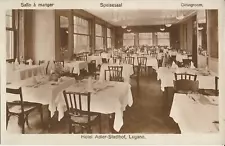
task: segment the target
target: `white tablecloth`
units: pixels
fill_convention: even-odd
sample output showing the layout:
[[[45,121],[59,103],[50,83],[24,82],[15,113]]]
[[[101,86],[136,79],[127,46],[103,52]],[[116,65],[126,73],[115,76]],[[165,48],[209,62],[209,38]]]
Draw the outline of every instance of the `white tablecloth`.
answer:
[[[205,104],[200,103],[197,99],[196,101],[193,100],[185,94],[176,94],[178,93],[174,94],[174,98],[171,110],[170,117],[172,117],[179,126],[182,134],[185,133],[207,133],[218,132],[218,130],[216,126],[213,122],[215,121],[219,121],[219,115],[218,106],[215,105]],[[216,99],[217,98],[211,97],[206,97],[208,98],[212,98]]]
[[[124,82],[128,82],[129,84],[130,80],[130,76],[134,73],[133,66],[129,64],[124,64],[120,65],[116,64],[102,64],[100,71],[99,81],[100,79],[101,81],[105,80],[105,70],[108,70],[108,66],[123,66],[122,77],[124,78]],[[109,80],[109,75],[110,74],[106,75],[106,80]]]
[[[176,61],[181,62],[183,62],[183,59],[188,59],[188,56],[186,55],[184,55],[177,53],[176,57]]]
[[[87,59],[88,62],[92,62],[90,61],[95,60],[96,62],[96,66],[103,64],[102,63],[102,57],[100,56],[88,56]]]
[[[109,53],[103,53],[105,52],[101,53],[101,57],[106,59],[110,59],[111,54]]]
[[[15,67],[13,67],[13,63],[12,65],[11,63],[9,67],[9,63],[7,66],[7,82],[10,82],[22,80],[32,77],[32,76],[36,76],[40,74],[45,74],[46,68],[44,65],[19,65]]]
[[[84,61],[73,61],[69,62],[65,62],[65,63],[64,67],[67,68],[69,68],[71,71],[73,67],[74,68],[73,73],[80,75],[78,74],[80,74],[80,70],[83,69],[87,70],[88,72],[88,62]]]
[[[41,81],[40,85],[38,86],[31,86],[34,85],[38,85],[33,82],[33,77],[28,79],[15,82],[12,83],[7,85],[7,88],[13,88],[18,89],[16,88],[22,87],[22,92],[24,101],[35,102],[40,103],[44,105],[48,105],[49,103],[49,109],[51,112],[52,117],[56,109],[55,99],[59,96],[62,97],[62,91],[66,88],[73,84],[75,81],[75,79],[74,78],[62,77],[62,82],[58,82],[48,81],[48,76],[44,76],[42,79],[37,77],[36,76],[37,81]],[[9,101],[20,100],[20,98],[21,97],[10,94],[7,94],[6,100]]]
[[[128,83],[118,82],[109,82],[94,81],[96,82],[92,84],[93,88],[96,86],[100,86],[104,84],[107,84],[112,86],[107,88],[106,88],[101,91],[95,93],[91,93],[91,103],[90,107],[92,112],[97,112],[105,114],[108,114],[115,113],[114,125],[114,129],[118,131],[120,130],[123,124],[123,111],[125,111],[126,106],[132,106],[133,102],[133,99],[131,91],[131,87]],[[66,89],[66,91],[79,92],[85,92],[86,90],[87,84],[87,80],[82,83],[72,85]],[[57,103],[57,109],[59,112],[59,119],[61,119],[64,115],[64,111],[66,111],[66,107],[64,98],[63,97],[59,97],[55,102]],[[87,104],[83,103],[82,105],[82,109],[86,109]]]
[[[199,88],[202,89],[215,89],[215,76],[211,75],[207,76],[200,75],[194,70],[184,68],[180,68],[175,70],[171,69],[169,69],[166,67],[160,67],[157,71],[157,79],[160,80],[161,80],[161,90],[164,91],[164,88],[167,87],[174,87],[173,82],[175,79],[174,73],[176,72],[183,73],[185,72],[193,74],[197,74],[197,79],[199,82]]]

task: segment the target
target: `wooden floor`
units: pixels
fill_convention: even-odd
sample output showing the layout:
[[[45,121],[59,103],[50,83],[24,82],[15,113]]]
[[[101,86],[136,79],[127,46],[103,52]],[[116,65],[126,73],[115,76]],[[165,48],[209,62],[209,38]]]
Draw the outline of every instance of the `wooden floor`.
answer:
[[[127,107],[127,109],[124,113],[124,124],[119,133],[136,133],[157,134],[167,134],[172,133],[170,134],[180,133],[178,125],[170,118],[164,114],[165,112],[163,106],[163,101],[164,99],[162,91],[160,89],[160,82],[156,80],[156,73],[152,72],[150,76],[145,76],[140,78],[140,90],[141,91],[137,92],[136,83],[134,80],[131,81],[133,98],[134,100],[132,107]],[[56,134],[68,134],[68,126],[64,119],[57,123],[57,114],[55,117],[54,124],[48,129],[43,129],[41,125],[39,113],[37,112],[32,113],[29,118],[30,127],[26,127],[26,133],[31,134],[49,134],[47,133]],[[8,129],[7,131],[11,133],[20,133],[20,128],[17,123],[17,117],[12,117],[9,122]],[[110,133],[108,121],[108,116],[103,114],[102,119],[102,133]],[[45,123],[47,121],[48,113],[47,106],[43,106]],[[97,126],[93,128],[93,133],[97,133],[98,128]]]

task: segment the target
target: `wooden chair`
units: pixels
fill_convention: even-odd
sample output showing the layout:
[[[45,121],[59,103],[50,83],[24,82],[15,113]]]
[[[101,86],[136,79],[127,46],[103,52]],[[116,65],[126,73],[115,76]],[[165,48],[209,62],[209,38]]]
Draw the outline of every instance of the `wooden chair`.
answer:
[[[134,65],[134,57],[125,57],[125,61],[127,64]]]
[[[101,114],[99,113],[91,112],[91,95],[89,91],[89,93],[85,93],[71,92],[63,91],[64,97],[66,104],[67,109],[66,113],[66,117],[68,121],[69,127],[69,133],[76,133],[75,125],[76,127],[76,125],[80,127],[81,129],[78,133],[82,132],[83,133],[85,129],[87,133],[92,133],[92,131],[91,127],[96,124],[98,123],[100,132],[101,134]]]
[[[147,61],[147,57],[137,57],[138,65],[140,65],[140,74],[143,74],[143,69],[146,75],[147,72],[147,65],[146,67]]]
[[[29,114],[36,109],[38,109],[40,113],[41,117],[42,124],[44,125],[43,118],[42,104],[38,103],[29,102],[25,101],[23,101],[22,91],[21,87],[17,89],[14,89],[6,88],[6,93],[8,93],[18,95],[20,96],[20,100],[15,101],[11,102],[7,102],[6,105],[6,128],[8,127],[8,123],[11,116],[18,116],[18,120],[22,127],[22,134],[25,134],[25,121],[29,127],[28,118]]]
[[[178,80],[191,80],[196,81],[197,77],[198,76],[194,74],[182,73],[174,73],[176,82]]]
[[[123,82],[124,81],[122,76],[123,66],[108,66],[109,74],[109,79],[110,81],[114,81]]]
[[[88,69],[89,73],[95,77],[96,80],[97,76],[101,75],[100,74],[100,70],[96,67],[96,60],[91,60],[91,61],[88,65]]]
[[[112,57],[114,65],[116,63],[119,58],[117,57]]]
[[[176,73],[174,74],[175,76],[174,86],[175,92],[182,93],[187,93],[191,91],[193,92],[197,92],[199,89],[199,81],[197,81],[197,75],[185,73]]]
[[[80,55],[82,56],[78,56],[77,59],[79,61],[87,61],[87,55]]]
[[[54,64],[58,64],[62,65],[63,68],[64,66],[64,61],[54,61]]]
[[[6,62],[9,63],[14,63],[15,61],[15,59],[6,59]]]
[[[191,64],[191,60],[189,59],[183,59],[183,67],[189,67]]]
[[[134,70],[134,74],[130,76],[132,77],[131,78],[137,79],[136,80],[138,92],[140,88],[140,67],[141,69],[140,63],[137,67],[136,65],[133,70]]]
[[[175,80],[174,83],[174,89],[176,93],[182,93],[186,94],[190,92],[198,92],[199,88],[199,81],[187,80]]]
[[[51,61],[48,61],[46,67],[46,75],[48,73],[48,69],[50,62]],[[39,63],[38,64],[40,65],[45,63],[45,61],[43,60],[39,60]]]

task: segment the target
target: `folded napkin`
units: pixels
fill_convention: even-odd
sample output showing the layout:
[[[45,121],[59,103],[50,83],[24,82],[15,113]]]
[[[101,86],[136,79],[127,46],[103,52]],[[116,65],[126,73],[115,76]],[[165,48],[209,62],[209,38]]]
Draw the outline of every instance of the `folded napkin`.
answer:
[[[173,61],[171,68],[177,69],[178,68],[177,64]]]
[[[113,64],[113,59],[111,57],[109,60],[109,64]]]
[[[32,59],[28,59],[30,60],[25,61],[29,63],[29,65],[32,65],[33,61]]]
[[[15,61],[15,65],[19,65],[18,59],[16,57]]]
[[[195,69],[195,67],[192,61],[191,62],[191,66],[190,67],[191,69]]]

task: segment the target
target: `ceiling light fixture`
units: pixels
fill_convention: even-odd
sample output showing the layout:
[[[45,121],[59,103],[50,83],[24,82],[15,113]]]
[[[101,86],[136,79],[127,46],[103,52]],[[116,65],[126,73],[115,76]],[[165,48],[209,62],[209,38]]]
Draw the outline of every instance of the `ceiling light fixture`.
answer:
[[[161,31],[164,31],[166,29],[164,28],[160,28]]]
[[[198,27],[198,30],[203,30],[203,27]]]
[[[164,25],[167,27],[171,27],[173,25],[169,23]]]
[[[131,32],[131,29],[127,29],[128,32]]]
[[[124,29],[126,29],[128,27],[124,25],[125,26],[120,26]]]
[[[178,20],[182,20],[184,17],[183,12],[181,10],[181,15],[178,15],[179,12],[177,10],[177,14],[176,19]]]

